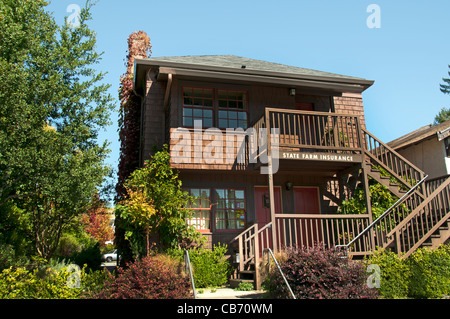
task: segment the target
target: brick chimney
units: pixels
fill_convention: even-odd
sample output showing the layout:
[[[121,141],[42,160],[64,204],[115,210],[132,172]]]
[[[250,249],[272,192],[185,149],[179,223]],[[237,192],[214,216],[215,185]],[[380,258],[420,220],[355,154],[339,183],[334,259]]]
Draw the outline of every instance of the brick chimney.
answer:
[[[150,39],[145,32],[141,31],[131,33],[128,39],[128,44],[127,67],[127,74],[132,74],[134,66],[134,60],[144,58],[150,57],[151,53],[151,48]]]

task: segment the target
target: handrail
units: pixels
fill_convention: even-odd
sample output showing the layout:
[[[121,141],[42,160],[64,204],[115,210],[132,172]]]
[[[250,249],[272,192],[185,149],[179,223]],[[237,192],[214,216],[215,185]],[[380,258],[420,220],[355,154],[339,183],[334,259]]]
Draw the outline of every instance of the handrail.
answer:
[[[444,189],[448,186],[450,185],[450,178],[447,178],[440,186],[433,191],[433,193],[428,196],[428,197],[415,209],[420,211],[421,210],[426,206],[433,200],[434,200],[438,193],[439,194]],[[410,215],[403,220],[402,221],[402,222],[396,227],[401,228],[413,218],[414,218],[411,213]],[[387,235],[392,236],[394,232],[394,231],[391,231],[391,233]]]
[[[197,299],[195,285],[193,277],[192,269],[190,259],[188,250],[185,250],[184,257],[185,264],[186,270],[189,273],[192,287],[193,289],[194,299]]]
[[[364,128],[360,128],[364,136],[364,151],[369,157],[377,162],[400,182],[409,188],[409,187],[413,186],[411,181],[423,178],[426,174],[420,169],[408,160],[372,134]],[[406,178],[400,175],[398,174],[406,174]],[[373,139],[374,145],[371,144]],[[410,177],[411,183],[408,179]],[[402,166],[406,164],[406,167]]]
[[[407,192],[397,201],[390,207],[381,215],[352,240],[347,244],[345,245],[336,245],[335,248],[345,247],[346,250],[355,242],[376,224],[380,220],[390,213],[393,209],[399,205],[410,195],[427,179],[428,175],[427,175],[421,180]]]
[[[288,282],[281,269],[281,268],[278,263],[271,249],[269,248],[265,248],[263,252],[263,259],[264,257],[264,253],[270,254],[272,257],[282,277],[288,288],[293,299],[297,299],[296,298]],[[270,262],[270,260],[268,257],[268,262]]]

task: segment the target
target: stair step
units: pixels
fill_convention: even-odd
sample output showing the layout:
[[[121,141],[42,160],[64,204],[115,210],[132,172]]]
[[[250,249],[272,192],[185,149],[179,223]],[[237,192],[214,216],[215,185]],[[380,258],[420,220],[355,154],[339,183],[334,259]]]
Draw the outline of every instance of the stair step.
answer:
[[[239,275],[239,279],[244,280],[254,280],[255,276],[256,276],[256,272],[254,271],[246,270],[248,271],[240,271],[238,277]]]
[[[240,283],[253,283],[251,284],[255,285],[255,281],[254,280],[238,279],[231,279],[230,282],[230,287],[232,288],[236,288],[238,287]]]

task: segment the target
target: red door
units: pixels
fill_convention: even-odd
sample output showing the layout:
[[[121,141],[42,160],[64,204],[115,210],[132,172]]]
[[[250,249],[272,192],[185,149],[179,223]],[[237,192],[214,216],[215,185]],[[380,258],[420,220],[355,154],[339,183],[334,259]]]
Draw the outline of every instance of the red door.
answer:
[[[320,214],[319,193],[319,189],[315,187],[294,187],[294,208],[295,214]],[[304,246],[311,247],[314,243],[322,241],[320,219],[314,218],[305,218],[300,218],[300,224],[297,224],[297,231],[300,231],[300,235],[297,238],[297,246]]]
[[[262,186],[255,186],[255,216],[258,223],[258,227],[259,229],[263,227],[267,224],[271,222],[270,210],[269,191],[268,187]],[[277,214],[282,212],[281,205],[281,189],[278,185],[274,187],[275,211]]]
[[[258,229],[260,229],[266,225],[271,222],[270,207],[269,195],[269,191],[268,187],[262,186],[255,186],[254,191],[255,197],[255,216],[258,223]],[[274,195],[275,213],[277,214],[282,213],[281,191],[281,187],[275,185],[274,190]],[[260,242],[259,246],[261,251],[263,247],[264,248],[273,248],[272,241],[271,232],[269,232],[268,235],[263,238],[264,242]]]

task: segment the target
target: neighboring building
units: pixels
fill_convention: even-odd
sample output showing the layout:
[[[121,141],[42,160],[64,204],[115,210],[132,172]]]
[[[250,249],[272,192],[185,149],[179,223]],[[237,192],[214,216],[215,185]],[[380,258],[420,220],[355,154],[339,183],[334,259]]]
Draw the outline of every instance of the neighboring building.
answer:
[[[406,158],[428,175],[430,179],[443,176],[450,174],[450,150],[449,146],[450,140],[450,120],[437,125],[428,125],[396,139],[386,144]]]
[[[412,222],[411,216],[422,213],[422,207],[410,207],[408,203],[428,202],[428,195],[438,196],[441,183],[434,185],[431,195],[415,184],[423,179],[424,173],[368,132],[366,128],[362,94],[375,82],[364,79],[229,55],[210,56],[181,56],[135,59],[134,84],[135,93],[141,97],[140,164],[149,158],[154,146],[169,145],[171,153],[171,166],[178,170],[184,189],[198,198],[191,206],[195,213],[193,219],[188,221],[207,237],[211,246],[218,243],[228,244],[232,254],[239,253],[239,268],[241,272],[252,264],[257,265],[263,249],[270,248],[275,251],[287,246],[308,246],[318,241],[324,242],[328,247],[347,245],[354,255],[370,254],[377,247],[394,247],[396,251],[409,253],[432,235],[422,234],[413,242],[403,240]],[[403,223],[381,221],[375,234],[372,218],[369,191],[369,177],[387,186],[399,198],[406,194],[402,203],[408,207],[410,214]],[[337,214],[339,205],[353,196],[358,186],[365,190],[366,214],[349,215]],[[395,220],[404,206],[392,208]],[[387,171],[391,178],[382,175]]]

